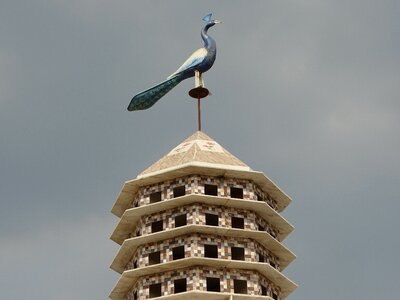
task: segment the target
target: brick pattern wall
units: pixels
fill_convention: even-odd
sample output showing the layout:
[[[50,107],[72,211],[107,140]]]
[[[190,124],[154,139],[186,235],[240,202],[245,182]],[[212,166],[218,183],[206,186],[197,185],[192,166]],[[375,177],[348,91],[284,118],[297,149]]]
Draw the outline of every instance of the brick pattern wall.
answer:
[[[274,294],[277,296],[277,300],[281,300],[280,294],[280,290],[274,285],[269,282],[265,277],[261,276],[259,276],[259,295],[263,294],[261,288],[264,287],[267,289],[267,296],[270,296],[272,299]]]
[[[267,204],[275,210],[277,210],[277,204],[275,200],[267,193],[264,192],[254,184],[254,192],[258,201],[263,201],[267,202]]]
[[[277,203],[269,194],[264,192],[251,181],[247,180],[233,179],[228,178],[214,177],[195,175],[184,177],[140,188],[138,192],[134,198],[130,207],[135,207],[150,204],[150,194],[157,192],[161,192],[162,201],[173,198],[173,189],[184,185],[186,190],[186,194],[204,194],[204,184],[218,185],[218,197],[230,197],[230,187],[243,188],[243,199],[264,201],[275,210],[277,209]]]
[[[263,286],[267,291],[267,295],[280,295],[280,289],[256,271],[224,269],[214,269],[206,267],[197,266],[140,277],[124,300],[133,300],[136,291],[139,300],[149,299],[149,288],[151,284],[161,283],[162,296],[174,294],[174,280],[186,278],[188,292],[189,290],[207,291],[206,281],[207,277],[220,278],[220,288],[222,293],[234,293],[234,280],[238,279],[247,281],[247,295],[261,295]],[[279,270],[279,262],[276,256],[257,242],[247,238],[234,238],[194,233],[140,246],[138,248],[125,268],[130,269],[144,267],[149,265],[149,254],[160,251],[160,263],[168,262],[173,260],[173,247],[184,246],[185,257],[204,257],[204,244],[217,245],[219,259],[232,259],[232,247],[244,247],[244,260],[250,262],[258,262],[261,255],[265,263],[269,263]],[[129,237],[133,237],[152,233],[152,222],[162,221],[164,230],[175,229],[175,217],[186,213],[186,221],[187,225],[195,224],[200,225],[206,225],[206,213],[218,214],[218,227],[232,228],[232,217],[243,218],[245,230],[265,230],[274,237],[278,237],[279,233],[277,229],[252,211],[242,210],[219,206],[196,203],[142,217],[136,225]],[[277,211],[277,203],[269,194],[264,192],[251,181],[247,180],[235,179],[197,175],[192,175],[140,188],[131,203],[131,207],[137,207],[150,204],[150,194],[157,192],[161,192],[161,201],[174,198],[173,192],[176,187],[185,187],[185,194],[205,194],[205,185],[217,185],[217,197],[231,197],[231,187],[243,189],[243,200],[263,201]]]
[[[204,245],[216,245],[218,249],[218,259],[232,259],[232,255],[231,251],[232,247],[239,247],[244,248],[244,261],[253,262],[258,262],[260,253],[264,258],[266,263],[272,263],[279,271],[279,259],[264,247],[255,241],[243,238],[232,238],[193,233],[192,234],[169,239],[156,243],[147,244],[139,247],[127,265],[125,270],[132,269],[135,261],[137,261],[137,268],[149,266],[149,254],[160,251],[160,263],[163,263],[173,261],[173,248],[180,246],[184,246],[185,252],[185,258],[192,257],[205,257],[204,249]]]
[[[207,291],[206,277],[220,278],[220,293],[234,293],[234,280],[245,280],[247,283],[247,295],[261,295],[261,285],[267,288],[268,295],[272,296],[272,293],[280,294],[279,288],[258,273],[250,271],[242,270],[213,269],[199,266],[196,267],[177,270],[166,272],[152,276],[147,276],[140,278],[132,289],[128,293],[125,299],[128,300],[133,300],[134,293],[137,292],[139,300],[149,299],[149,288],[151,284],[161,283],[161,295],[164,296],[174,294],[174,280],[186,278],[187,287],[187,291],[195,290],[200,291]]]
[[[175,228],[175,217],[186,213],[187,219],[187,225],[197,224],[198,225],[206,225],[206,218],[205,220],[206,213],[218,214],[219,218],[219,227],[223,227],[232,228],[232,222],[231,224],[232,217],[237,217],[244,218],[244,230],[259,230],[261,225],[272,237],[277,237],[279,233],[277,229],[252,211],[241,210],[219,206],[211,206],[203,204],[192,204],[189,205],[170,210],[168,210],[150,215],[143,216],[129,237],[134,237],[152,233],[151,224],[157,221],[163,221],[163,229],[166,230]]]

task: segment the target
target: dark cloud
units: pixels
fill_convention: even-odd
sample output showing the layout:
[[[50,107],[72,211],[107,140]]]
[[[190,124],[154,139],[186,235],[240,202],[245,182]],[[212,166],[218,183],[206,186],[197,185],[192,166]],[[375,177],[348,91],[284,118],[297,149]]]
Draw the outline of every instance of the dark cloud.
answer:
[[[0,10],[0,132],[2,143],[0,150],[1,244],[0,280],[3,299],[19,299],[27,296],[32,299],[105,299],[118,277],[107,267],[118,249],[108,238],[117,220],[109,212],[124,180],[131,178],[167,152],[195,130],[195,104],[185,95],[193,83],[189,81],[183,83],[147,112],[127,113],[126,107],[132,95],[160,81],[176,69],[191,52],[202,45],[199,34],[202,16],[211,10],[223,24],[210,30],[219,45],[216,65],[204,78],[213,95],[203,104],[204,130],[254,169],[264,171],[294,198],[284,216],[297,227],[286,243],[299,257],[285,273],[301,285],[291,299],[333,299],[339,296],[351,299],[395,298],[397,294],[394,288],[399,266],[396,257],[400,244],[396,230],[400,225],[396,213],[399,209],[397,187],[400,183],[399,94],[399,1],[256,1],[252,2],[122,1],[4,1]]]

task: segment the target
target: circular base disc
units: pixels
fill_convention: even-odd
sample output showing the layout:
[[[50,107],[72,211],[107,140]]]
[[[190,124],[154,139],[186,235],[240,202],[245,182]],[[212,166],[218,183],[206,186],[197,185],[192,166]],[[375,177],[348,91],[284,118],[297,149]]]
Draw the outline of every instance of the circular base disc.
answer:
[[[189,91],[189,94],[191,97],[196,99],[203,98],[207,97],[209,94],[209,90],[206,88],[199,86],[201,87],[198,87],[194,88]]]

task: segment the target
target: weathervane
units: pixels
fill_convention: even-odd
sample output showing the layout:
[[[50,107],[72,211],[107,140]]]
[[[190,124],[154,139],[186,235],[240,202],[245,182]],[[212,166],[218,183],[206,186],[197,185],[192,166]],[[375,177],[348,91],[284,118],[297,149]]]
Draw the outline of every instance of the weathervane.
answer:
[[[189,95],[198,100],[198,129],[201,130],[200,105],[200,99],[209,96],[209,91],[204,86],[202,74],[211,68],[216,58],[216,42],[207,33],[208,29],[216,24],[221,23],[220,21],[212,19],[212,15],[211,13],[202,18],[206,23],[201,32],[201,36],[204,42],[204,47],[197,50],[184,62],[182,66],[165,80],[157,85],[138,94],[133,97],[128,107],[129,111],[145,110],[152,106],[161,98],[171,90],[183,80],[191,77],[195,77],[195,87],[189,91]]]

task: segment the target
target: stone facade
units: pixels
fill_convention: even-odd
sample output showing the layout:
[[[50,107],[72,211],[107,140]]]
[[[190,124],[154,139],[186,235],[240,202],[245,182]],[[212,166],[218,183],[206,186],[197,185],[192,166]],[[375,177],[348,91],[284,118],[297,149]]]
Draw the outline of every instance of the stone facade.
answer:
[[[221,293],[235,293],[235,280],[242,280],[246,282],[247,291],[246,295],[263,295],[263,288],[265,288],[265,296],[269,296],[274,298],[280,300],[279,294],[280,292],[279,288],[257,272],[242,270],[215,269],[198,266],[191,268],[187,268],[144,277],[140,278],[135,285],[129,292],[124,300],[134,300],[135,292],[138,300],[150,299],[150,286],[159,283],[161,284],[161,296],[165,296],[174,294],[174,280],[186,279],[186,287],[188,291],[207,291],[207,278],[218,278],[220,282],[219,287]]]
[[[174,261],[173,248],[184,246],[184,257],[205,257],[205,245],[217,245],[219,259],[232,259],[232,247],[244,249],[243,261],[268,263],[279,271],[279,262],[276,256],[257,242],[249,239],[239,238],[232,238],[195,233],[140,246],[136,251],[126,266],[126,270],[145,267],[154,264],[149,259],[149,255],[158,252],[159,263]],[[235,279],[247,281],[247,295],[262,295],[262,286],[268,297],[274,295],[278,300],[279,288],[257,273],[241,270],[223,271],[197,267],[173,272],[166,272],[159,276],[147,276],[140,279],[128,294],[125,300],[133,300],[136,292],[137,299],[150,299],[149,288],[151,284],[161,283],[162,296],[174,294],[174,281],[186,277],[187,290],[207,291],[205,281],[208,276],[220,278],[221,292],[233,293]],[[186,225],[206,225],[206,214],[218,215],[218,227],[232,228],[232,217],[243,219],[243,230],[261,230],[266,231],[272,236],[276,238],[279,233],[277,229],[252,211],[243,210],[220,206],[195,203],[189,205],[144,216],[139,221],[129,237],[142,236],[152,233],[152,223],[162,221],[162,230],[167,230],[175,228],[175,218],[182,215],[186,215]],[[184,194],[206,194],[205,185],[217,186],[217,197],[231,197],[231,187],[242,189],[242,200],[265,201],[271,208],[276,209],[276,202],[267,194],[261,191],[255,184],[248,180],[241,180],[194,175],[180,178],[140,188],[130,207],[136,207],[151,204],[151,196],[159,192],[157,202],[175,198],[174,189],[184,187]]]
[[[279,262],[276,256],[264,247],[255,241],[248,239],[223,237],[194,233],[196,234],[187,235],[165,240],[161,242],[143,245],[139,247],[126,267],[126,270],[137,268],[145,267],[150,265],[149,256],[153,253],[159,252],[159,263],[166,263],[174,260],[173,253],[173,249],[177,247],[183,247],[184,254],[184,258],[195,257],[206,257],[205,252],[205,245],[213,245],[217,246],[217,258],[222,259],[235,259],[232,255],[232,248],[242,248],[244,252],[244,257],[236,260],[241,260],[249,262],[263,262],[268,263],[279,271]]]
[[[219,220],[218,227],[232,228],[232,217],[243,218],[244,222],[244,229],[249,230],[254,230],[267,231],[272,236],[276,238],[279,233],[277,229],[252,211],[241,210],[220,206],[214,206],[196,203],[194,204],[170,210],[168,210],[142,217],[130,235],[130,237],[134,237],[152,233],[152,222],[163,221],[162,229],[166,230],[175,228],[175,217],[185,214],[187,225],[206,225],[206,214],[209,213],[217,215]]]
[[[167,181],[153,185],[140,188],[136,196],[132,202],[131,207],[136,207],[148,204],[150,204],[150,196],[152,193],[161,192],[161,200],[166,200],[174,198],[174,188],[185,186],[186,194],[205,194],[205,185],[217,185],[217,197],[231,197],[231,187],[243,189],[243,199],[252,200],[264,201],[271,207],[276,210],[277,208],[277,203],[270,195],[264,192],[252,182],[248,180],[244,180],[219,177],[213,177],[197,175],[193,175]]]

